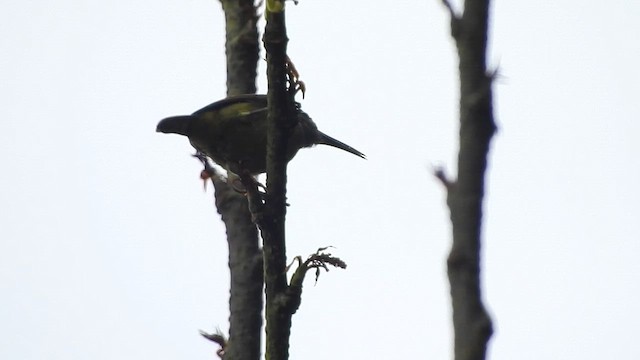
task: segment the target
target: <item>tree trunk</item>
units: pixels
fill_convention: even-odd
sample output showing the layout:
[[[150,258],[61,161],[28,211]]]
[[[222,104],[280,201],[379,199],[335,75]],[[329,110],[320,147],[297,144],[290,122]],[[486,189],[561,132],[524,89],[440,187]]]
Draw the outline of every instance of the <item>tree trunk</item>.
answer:
[[[230,318],[229,339],[224,349],[224,360],[259,360],[261,356],[262,313],[263,301],[263,267],[262,256],[257,229],[251,218],[246,198],[232,189],[226,182],[214,181],[216,205],[226,227],[229,250],[230,285]],[[258,18],[253,0],[221,0],[226,22],[227,93],[228,96],[253,93],[257,92],[255,82],[259,57],[259,41],[256,23]]]
[[[493,74],[488,74],[486,68],[486,52],[489,6],[489,0],[466,0],[462,16],[457,15],[447,0],[443,0],[450,12],[452,35],[455,39],[459,58],[460,86],[460,145],[458,159],[457,181],[453,182],[446,179],[441,171],[437,174],[447,187],[447,203],[450,210],[453,232],[453,245],[447,261],[452,300],[454,333],[454,356],[456,360],[481,360],[486,358],[487,345],[492,333],[492,323],[482,302],[480,280],[480,264],[482,212],[488,151],[495,128],[492,104],[492,88]]]

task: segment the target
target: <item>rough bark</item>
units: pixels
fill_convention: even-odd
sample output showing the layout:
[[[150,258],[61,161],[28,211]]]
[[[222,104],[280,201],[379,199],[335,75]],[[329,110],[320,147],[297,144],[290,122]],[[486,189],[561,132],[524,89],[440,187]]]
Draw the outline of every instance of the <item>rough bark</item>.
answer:
[[[263,265],[258,233],[248,208],[246,198],[232,189],[228,184],[222,181],[214,181],[216,205],[226,227],[229,250],[230,285],[230,318],[229,339],[224,349],[224,360],[257,360],[261,358],[262,311],[263,303]],[[258,17],[253,0],[221,0],[226,22],[227,96],[257,92],[255,83],[259,54],[258,30],[256,24]]]
[[[480,265],[482,212],[487,162],[491,139],[495,131],[492,102],[492,83],[494,74],[488,73],[486,67],[486,54],[489,8],[490,0],[465,0],[463,13],[458,16],[447,0],[443,0],[451,15],[451,31],[456,43],[459,60],[460,86],[460,124],[457,180],[453,182],[446,179],[442,172],[437,174],[447,187],[447,203],[450,210],[453,233],[453,245],[447,262],[452,302],[454,333],[454,355],[456,360],[481,360],[486,358],[487,345],[492,333],[492,323],[482,301],[480,278]]]
[[[259,43],[257,26],[256,25],[258,18],[255,5],[253,0],[220,0],[225,14],[226,28],[226,41],[225,45],[227,62],[227,95],[252,94],[256,92],[255,80],[257,75],[257,63],[259,59]]]
[[[294,121],[295,111],[293,100],[293,93],[287,92],[286,50],[288,41],[285,24],[284,2],[277,0],[267,0],[267,22],[263,39],[267,57],[268,99],[267,181],[267,191],[264,210],[264,220],[260,225],[263,242],[265,265],[266,311],[266,360],[287,360],[288,356],[292,316],[295,311],[292,307],[288,290],[286,274],[285,219],[286,211],[286,188],[287,174],[286,147],[289,129]]]

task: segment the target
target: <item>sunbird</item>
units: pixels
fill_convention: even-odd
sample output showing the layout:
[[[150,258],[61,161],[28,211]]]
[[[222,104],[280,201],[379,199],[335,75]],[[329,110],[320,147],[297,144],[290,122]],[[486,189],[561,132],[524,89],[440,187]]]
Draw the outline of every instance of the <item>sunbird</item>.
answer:
[[[210,157],[213,161],[227,170],[238,175],[246,173],[256,175],[266,172],[267,116],[267,95],[239,95],[226,98],[211,104],[189,115],[168,117],[158,123],[156,131],[164,133],[173,133],[187,136],[192,146],[198,151]],[[290,134],[287,146],[287,162],[294,158],[299,149],[321,144],[332,146],[366,159],[365,155],[354,148],[319,131],[317,127],[308,114],[301,110],[300,105],[296,103],[297,122]]]

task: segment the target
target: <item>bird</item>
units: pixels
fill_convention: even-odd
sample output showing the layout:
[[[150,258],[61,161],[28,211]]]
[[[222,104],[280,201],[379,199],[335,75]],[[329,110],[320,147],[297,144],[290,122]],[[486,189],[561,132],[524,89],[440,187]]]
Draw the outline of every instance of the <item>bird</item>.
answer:
[[[247,174],[255,176],[266,172],[267,118],[267,95],[248,94],[228,97],[206,106],[190,115],[172,116],[162,120],[157,124],[156,132],[177,134],[187,136],[192,146],[199,152],[203,153],[226,170],[238,175]],[[307,113],[301,110],[300,104],[296,102],[296,112],[297,122],[291,131],[287,146],[286,160],[290,162],[301,148],[311,147],[317,144],[329,145],[366,159],[365,154],[346,144],[320,131]]]

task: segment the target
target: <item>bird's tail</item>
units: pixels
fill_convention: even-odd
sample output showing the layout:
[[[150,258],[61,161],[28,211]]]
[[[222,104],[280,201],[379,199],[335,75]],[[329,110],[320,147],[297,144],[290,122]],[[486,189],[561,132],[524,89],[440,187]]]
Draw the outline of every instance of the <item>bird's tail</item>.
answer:
[[[174,133],[183,135],[188,136],[188,132],[190,124],[194,117],[190,115],[183,116],[175,116],[163,119],[158,124],[156,130],[157,132],[168,133]]]
[[[365,154],[346,144],[319,131],[318,130],[319,136],[319,140],[317,143],[331,146],[346,151],[364,159],[366,159]]]

